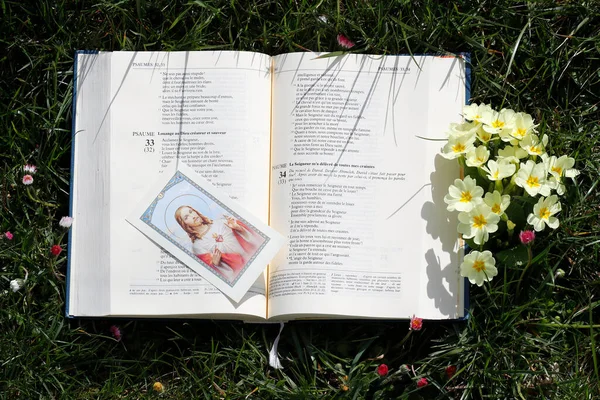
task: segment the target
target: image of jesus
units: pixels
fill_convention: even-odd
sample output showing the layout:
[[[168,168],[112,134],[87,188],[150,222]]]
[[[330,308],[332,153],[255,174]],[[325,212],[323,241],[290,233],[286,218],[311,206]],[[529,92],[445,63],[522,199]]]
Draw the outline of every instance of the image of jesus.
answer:
[[[230,282],[234,280],[263,241],[263,238],[242,222],[232,217],[225,215],[225,223],[215,224],[212,219],[205,216],[190,206],[181,206],[175,212],[175,219],[191,240],[193,253],[222,276]]]

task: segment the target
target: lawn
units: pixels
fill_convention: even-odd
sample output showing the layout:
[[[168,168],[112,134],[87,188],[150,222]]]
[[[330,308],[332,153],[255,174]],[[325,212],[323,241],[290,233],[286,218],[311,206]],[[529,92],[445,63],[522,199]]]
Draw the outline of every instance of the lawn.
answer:
[[[585,399],[600,398],[600,256],[600,199],[597,192],[600,178],[600,4],[590,1],[458,1],[451,4],[435,0],[411,1],[346,0],[330,1],[150,1],[0,0],[0,231],[13,233],[0,239],[0,398],[175,398],[321,398],[525,399],[534,398]],[[472,74],[471,101],[530,113],[550,139],[552,152],[573,156],[581,173],[564,195],[559,228],[537,236],[533,246],[533,262],[526,270],[507,259],[491,284],[471,287],[471,317],[465,322],[425,322],[421,331],[408,331],[409,321],[290,322],[284,329],[279,348],[283,370],[268,367],[268,352],[279,326],[210,321],[74,320],[65,319],[66,250],[55,256],[49,251],[56,243],[66,249],[65,231],[57,222],[68,213],[74,52],[79,49],[118,50],[247,50],[274,55],[294,51],[341,51],[336,38],[340,32],[356,43],[353,52],[375,54],[438,53],[470,52]],[[34,185],[22,184],[24,164],[37,165]],[[10,281],[29,276],[23,288],[13,293]],[[386,364],[390,371],[383,377],[376,372],[379,364]],[[120,327],[121,340],[115,339],[113,325]],[[162,392],[154,389],[155,382],[162,384]]]

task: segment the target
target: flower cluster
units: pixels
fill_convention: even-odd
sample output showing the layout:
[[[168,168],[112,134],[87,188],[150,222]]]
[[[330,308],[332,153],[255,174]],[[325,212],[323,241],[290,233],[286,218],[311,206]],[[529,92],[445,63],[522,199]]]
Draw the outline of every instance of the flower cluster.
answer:
[[[558,157],[549,155],[546,151],[549,137],[545,134],[540,135],[531,115],[507,109],[497,111],[485,104],[474,104],[464,107],[463,112],[466,122],[450,124],[447,143],[442,149],[442,155],[448,159],[457,159],[464,171],[465,177],[454,181],[444,199],[449,211],[458,211],[458,230],[471,246],[478,249],[466,256],[461,266],[461,275],[469,278],[470,282],[480,286],[498,273],[491,251],[482,249],[489,248],[490,235],[500,238],[512,239],[515,228],[525,230],[528,224],[538,233],[548,227],[555,230],[560,224],[556,215],[561,209],[560,196],[565,193],[565,179],[577,176],[580,172],[574,168],[575,160],[565,155]],[[520,236],[523,244],[531,242],[535,236],[532,232]],[[529,197],[537,201],[531,209]],[[521,222],[518,215],[528,216]]]

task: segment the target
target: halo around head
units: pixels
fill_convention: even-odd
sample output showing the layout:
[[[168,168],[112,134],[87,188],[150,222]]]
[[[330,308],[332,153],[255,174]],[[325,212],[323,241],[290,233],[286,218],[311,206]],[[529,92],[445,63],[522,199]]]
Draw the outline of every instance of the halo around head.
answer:
[[[168,230],[170,234],[179,239],[189,238],[187,234],[175,219],[175,213],[178,208],[182,206],[189,206],[206,216],[211,216],[210,208],[206,200],[199,196],[194,194],[182,194],[172,199],[167,206],[164,213],[164,221],[166,229]]]

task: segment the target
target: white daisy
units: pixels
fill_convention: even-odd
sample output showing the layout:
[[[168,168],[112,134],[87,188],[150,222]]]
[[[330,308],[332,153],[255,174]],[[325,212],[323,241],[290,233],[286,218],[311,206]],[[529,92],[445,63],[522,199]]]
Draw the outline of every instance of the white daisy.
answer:
[[[29,164],[27,164],[23,166],[23,171],[29,174],[35,174],[37,171],[37,169],[35,165]]]
[[[23,287],[25,283],[23,279],[18,278],[10,281],[10,287],[13,292],[17,292],[19,290]]]
[[[59,222],[59,225],[64,228],[70,228],[73,222],[73,218],[68,216],[63,216]]]

